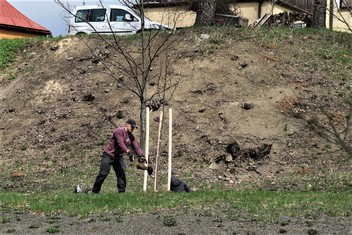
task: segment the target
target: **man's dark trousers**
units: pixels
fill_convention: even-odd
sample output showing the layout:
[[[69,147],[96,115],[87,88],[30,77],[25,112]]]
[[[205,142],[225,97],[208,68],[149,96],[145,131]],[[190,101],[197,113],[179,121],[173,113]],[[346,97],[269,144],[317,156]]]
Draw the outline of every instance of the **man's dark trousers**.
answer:
[[[120,192],[125,192],[126,186],[127,185],[125,173],[126,167],[126,165],[122,157],[118,157],[116,158],[108,156],[105,152],[102,155],[100,168],[98,176],[97,176],[93,187],[92,192],[97,193],[101,190],[101,187],[104,181],[108,175],[110,171],[111,166],[113,166],[117,179],[117,191]]]

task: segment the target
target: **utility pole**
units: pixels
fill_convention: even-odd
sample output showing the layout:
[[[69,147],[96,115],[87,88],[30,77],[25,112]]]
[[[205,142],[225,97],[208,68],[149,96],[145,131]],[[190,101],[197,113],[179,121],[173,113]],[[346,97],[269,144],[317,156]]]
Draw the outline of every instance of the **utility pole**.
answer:
[[[334,12],[333,14],[334,6],[334,0],[330,0],[329,9],[329,30],[333,31],[331,30],[333,30],[333,18]]]

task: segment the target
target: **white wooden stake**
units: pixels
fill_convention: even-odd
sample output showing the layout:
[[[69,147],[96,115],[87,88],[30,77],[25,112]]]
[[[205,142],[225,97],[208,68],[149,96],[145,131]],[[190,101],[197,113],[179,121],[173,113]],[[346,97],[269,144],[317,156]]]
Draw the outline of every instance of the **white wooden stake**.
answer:
[[[159,124],[158,137],[156,157],[155,170],[154,190],[155,192],[157,191],[158,175],[159,158],[159,151],[161,139],[160,140],[162,123],[163,116],[163,112],[161,111],[160,113]]]
[[[146,133],[145,146],[145,150],[144,154],[147,161],[148,163],[149,149],[149,107],[146,107]],[[144,172],[144,173],[143,191],[145,191],[147,190],[147,180],[148,174],[146,169]]]
[[[169,112],[169,142],[168,159],[168,177],[167,186],[167,190],[170,191],[171,186],[171,182],[172,164],[172,110],[170,107]]]

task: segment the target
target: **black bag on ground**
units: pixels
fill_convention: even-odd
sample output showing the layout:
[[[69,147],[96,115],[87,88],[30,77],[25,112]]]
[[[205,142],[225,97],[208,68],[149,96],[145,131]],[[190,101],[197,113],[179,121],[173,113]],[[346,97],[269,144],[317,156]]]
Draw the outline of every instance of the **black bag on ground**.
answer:
[[[185,183],[181,180],[175,177],[172,177],[171,180],[170,190],[173,192],[191,192],[191,190],[186,183]]]

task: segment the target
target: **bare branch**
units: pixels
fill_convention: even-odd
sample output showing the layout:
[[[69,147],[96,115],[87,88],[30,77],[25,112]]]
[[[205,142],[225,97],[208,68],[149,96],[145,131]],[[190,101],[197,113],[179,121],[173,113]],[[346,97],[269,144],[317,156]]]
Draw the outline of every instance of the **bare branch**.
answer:
[[[99,45],[105,49],[102,50],[112,50],[117,59],[103,57],[99,62],[106,69],[102,72],[107,74],[117,82],[118,84],[134,94],[140,100],[141,136],[141,146],[144,147],[145,123],[144,117],[146,104],[148,97],[152,98],[156,95],[166,100],[167,92],[171,97],[177,86],[178,82],[174,82],[170,68],[168,52],[172,46],[178,39],[173,30],[165,32],[163,25],[159,24],[158,29],[151,29],[147,31],[145,28],[145,21],[143,1],[138,2],[134,2],[126,0],[120,0],[120,2],[127,6],[135,5],[140,12],[138,16],[134,11],[133,15],[138,19],[139,29],[140,33],[131,37],[125,37],[115,33],[113,24],[107,11],[105,11],[105,22],[110,32],[111,36],[107,36],[97,31],[93,24],[90,23],[88,19],[82,19],[82,24],[86,24],[93,29],[95,37],[92,39],[98,40]],[[90,45],[91,34],[80,38],[94,56],[96,45]],[[70,16],[75,18],[79,17],[67,5],[63,4],[62,0],[55,0]],[[150,81],[157,78],[157,92],[154,94],[149,94],[148,90]],[[152,69],[158,60],[159,62],[160,71],[156,74],[156,71]],[[102,9],[108,9],[108,6],[104,7],[103,0],[98,0]],[[132,14],[132,9],[128,8],[123,8],[129,11]],[[178,21],[174,18],[174,22]],[[98,42],[92,41],[96,44]]]

